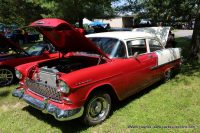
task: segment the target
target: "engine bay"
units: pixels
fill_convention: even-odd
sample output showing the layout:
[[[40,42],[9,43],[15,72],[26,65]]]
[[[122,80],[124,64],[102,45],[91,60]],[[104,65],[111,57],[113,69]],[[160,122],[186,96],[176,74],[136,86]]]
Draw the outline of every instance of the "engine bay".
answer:
[[[68,73],[81,69],[105,63],[105,60],[95,57],[76,56],[72,56],[67,58],[62,58],[58,59],[45,62],[44,62],[40,64],[39,65],[40,68],[50,69],[55,72],[59,72]]]

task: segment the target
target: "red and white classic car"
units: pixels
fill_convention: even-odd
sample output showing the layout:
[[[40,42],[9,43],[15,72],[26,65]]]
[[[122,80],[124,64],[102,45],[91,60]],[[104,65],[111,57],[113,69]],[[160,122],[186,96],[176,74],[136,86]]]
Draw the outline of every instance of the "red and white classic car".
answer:
[[[52,114],[57,120],[70,120],[80,117],[83,122],[89,125],[95,125],[101,123],[109,116],[114,100],[122,100],[136,93],[160,80],[169,80],[172,70],[180,67],[181,62],[180,49],[178,48],[173,48],[165,49],[164,45],[165,45],[169,31],[169,27],[154,27],[146,32],[137,31],[109,32],[88,35],[86,37],[75,30],[71,25],[64,21],[59,19],[42,19],[31,24],[31,26],[36,27],[42,34],[46,36],[53,45],[62,53],[62,57],[55,59],[51,59],[41,62],[37,62],[26,64],[16,67],[16,75],[20,80],[20,86],[13,92],[13,96],[21,98],[32,106],[46,113]],[[146,33],[150,31],[153,33]],[[158,33],[160,36],[156,36]]]

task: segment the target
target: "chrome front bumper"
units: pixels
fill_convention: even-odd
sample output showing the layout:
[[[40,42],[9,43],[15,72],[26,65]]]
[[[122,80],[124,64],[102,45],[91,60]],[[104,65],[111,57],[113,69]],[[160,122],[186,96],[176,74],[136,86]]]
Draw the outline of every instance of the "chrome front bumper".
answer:
[[[41,101],[30,96],[31,95],[24,94],[24,91],[23,90],[19,90],[17,89],[12,92],[12,96],[21,98],[28,103],[28,104],[37,109],[42,110],[43,113],[47,113],[53,115],[55,118],[56,119],[60,121],[65,121],[74,119],[79,117],[82,116],[84,108],[83,107],[69,110],[63,110],[51,104],[50,104],[46,101]]]

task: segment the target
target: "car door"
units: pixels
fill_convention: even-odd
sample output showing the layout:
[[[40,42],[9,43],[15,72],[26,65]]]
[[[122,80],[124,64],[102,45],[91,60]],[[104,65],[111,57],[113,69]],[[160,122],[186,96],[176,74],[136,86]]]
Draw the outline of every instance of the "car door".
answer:
[[[137,92],[149,85],[151,81],[151,77],[153,73],[151,69],[156,63],[156,58],[154,53],[150,53],[149,51],[149,47],[146,39],[133,39],[135,40],[131,40],[127,41],[128,57],[126,63],[127,67],[128,66],[125,71],[126,75],[126,85],[127,83],[126,90],[126,96],[132,95],[132,94]]]

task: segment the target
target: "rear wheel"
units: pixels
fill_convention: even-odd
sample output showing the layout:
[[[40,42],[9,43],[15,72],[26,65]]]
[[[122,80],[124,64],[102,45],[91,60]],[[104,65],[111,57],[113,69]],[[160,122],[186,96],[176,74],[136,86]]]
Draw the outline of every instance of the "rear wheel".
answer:
[[[85,107],[84,113],[82,118],[83,122],[87,125],[93,126],[101,123],[109,116],[111,109],[111,98],[109,94],[108,93],[100,92],[98,93],[96,93],[92,95],[86,104]]]
[[[9,69],[5,68],[0,68],[0,86],[4,86],[9,85],[13,83],[15,78],[13,71]]]
[[[172,77],[172,69],[169,69],[165,71],[164,76],[163,82],[164,80],[164,82],[168,82]]]

